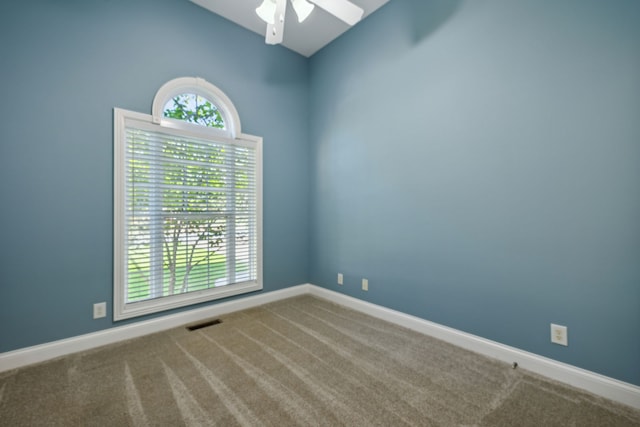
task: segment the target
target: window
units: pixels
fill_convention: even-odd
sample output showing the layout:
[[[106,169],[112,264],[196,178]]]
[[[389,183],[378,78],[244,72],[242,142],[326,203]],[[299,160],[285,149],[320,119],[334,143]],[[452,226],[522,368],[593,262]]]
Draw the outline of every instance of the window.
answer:
[[[151,116],[114,108],[114,321],[262,289],[261,230],[261,138],[242,134],[238,114],[230,100],[215,86],[199,78],[183,78],[169,81],[157,93],[153,103]]]

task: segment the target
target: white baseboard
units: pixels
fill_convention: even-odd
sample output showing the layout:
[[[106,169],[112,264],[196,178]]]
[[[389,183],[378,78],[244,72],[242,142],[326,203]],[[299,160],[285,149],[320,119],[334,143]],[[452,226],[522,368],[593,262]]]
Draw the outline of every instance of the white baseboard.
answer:
[[[242,298],[205,307],[182,312],[153,319],[116,327],[100,331],[8,352],[0,353],[0,372],[18,368],[78,352],[158,332],[191,323],[254,307],[287,298],[309,293],[309,285],[300,285],[276,291],[255,294]]]
[[[229,313],[304,294],[309,294],[323,298],[364,313],[442,340],[474,352],[509,363],[517,362],[522,368],[635,408],[640,410],[640,387],[489,340],[397,311],[364,301],[333,291],[310,284],[304,284],[285,289],[248,296],[243,298],[136,323],[0,354],[0,372],[9,370],[124,340],[130,339]]]
[[[474,352],[509,363],[517,362],[519,367],[544,376],[573,386],[603,397],[640,409],[640,387],[583,369],[483,338],[397,311],[393,310],[326,289],[315,286],[311,286],[308,291],[313,295],[330,300],[344,306],[436,338]]]

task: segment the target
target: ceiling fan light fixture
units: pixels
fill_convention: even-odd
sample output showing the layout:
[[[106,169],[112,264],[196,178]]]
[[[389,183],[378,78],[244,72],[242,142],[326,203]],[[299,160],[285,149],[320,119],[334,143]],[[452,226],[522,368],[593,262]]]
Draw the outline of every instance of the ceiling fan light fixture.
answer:
[[[262,4],[257,8],[255,9],[256,13],[262,20],[268,24],[274,24],[275,22],[276,3],[275,0],[264,0]]]
[[[295,12],[298,18],[298,22],[301,23],[311,14],[315,7],[314,5],[310,3],[306,0],[291,0],[292,5]]]
[[[290,0],[291,3],[300,23],[304,21],[314,9],[316,5],[349,25],[354,25],[362,19],[364,12],[362,8],[356,5],[349,0]],[[287,9],[287,4],[289,0],[263,0],[261,5],[255,9],[256,14],[267,24],[265,42],[272,45],[282,43],[283,39],[285,14]]]

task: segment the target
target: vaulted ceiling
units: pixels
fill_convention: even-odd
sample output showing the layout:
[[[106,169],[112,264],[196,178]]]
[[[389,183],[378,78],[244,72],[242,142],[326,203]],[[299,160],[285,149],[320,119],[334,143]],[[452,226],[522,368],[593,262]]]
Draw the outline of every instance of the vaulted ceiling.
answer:
[[[286,13],[283,45],[288,48],[308,58],[351,28],[351,27],[320,8],[316,7],[309,17],[302,23],[298,22],[289,1]],[[190,0],[204,8],[256,33],[264,36],[267,24],[258,17],[254,10],[262,3],[262,0]],[[389,1],[390,0],[350,0],[364,10],[364,18]]]

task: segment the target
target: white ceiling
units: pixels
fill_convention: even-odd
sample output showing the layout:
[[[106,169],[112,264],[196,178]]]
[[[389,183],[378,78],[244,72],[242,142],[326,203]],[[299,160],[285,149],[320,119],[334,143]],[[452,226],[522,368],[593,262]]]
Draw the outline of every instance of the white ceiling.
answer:
[[[298,23],[297,19],[289,1],[286,13],[283,45],[288,48],[304,56],[309,57],[351,28],[346,24],[317,6],[308,18],[302,23]],[[191,0],[192,2],[264,37],[267,24],[258,17],[254,10],[262,3],[262,0]],[[350,0],[355,4],[364,9],[364,18],[370,14],[390,0]]]

